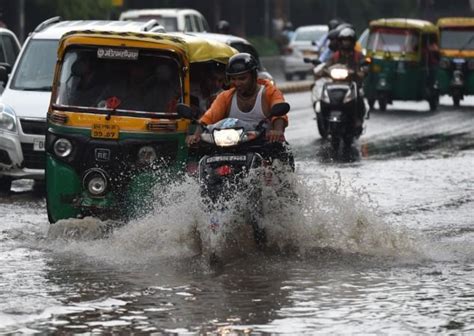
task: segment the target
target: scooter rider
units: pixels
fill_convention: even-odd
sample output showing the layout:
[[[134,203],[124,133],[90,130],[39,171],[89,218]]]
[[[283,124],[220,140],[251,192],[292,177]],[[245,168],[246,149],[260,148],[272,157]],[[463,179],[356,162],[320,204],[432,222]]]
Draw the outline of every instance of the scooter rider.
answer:
[[[355,126],[361,130],[362,130],[363,119],[365,115],[365,105],[361,91],[362,83],[366,73],[362,67],[364,61],[364,57],[362,53],[356,49],[356,35],[354,29],[350,27],[346,27],[339,32],[338,41],[339,50],[335,52],[327,63],[328,67],[335,64],[345,64],[352,72],[351,78],[357,83],[359,94],[357,99],[358,111],[357,119],[355,121]]]
[[[257,124],[266,118],[269,122],[269,129],[266,133],[267,142],[284,142],[284,130],[288,124],[288,120],[287,116],[279,117],[271,117],[270,112],[272,105],[285,101],[282,93],[270,81],[257,78],[257,72],[258,64],[255,58],[251,55],[247,53],[239,53],[230,58],[226,69],[226,73],[229,79],[231,85],[230,89],[224,91],[218,95],[210,107],[199,120],[199,124],[206,125],[213,124],[227,117],[239,119],[250,123]],[[202,132],[202,128],[198,126],[194,134],[187,137],[185,142],[189,145],[195,144],[200,141],[200,136]]]

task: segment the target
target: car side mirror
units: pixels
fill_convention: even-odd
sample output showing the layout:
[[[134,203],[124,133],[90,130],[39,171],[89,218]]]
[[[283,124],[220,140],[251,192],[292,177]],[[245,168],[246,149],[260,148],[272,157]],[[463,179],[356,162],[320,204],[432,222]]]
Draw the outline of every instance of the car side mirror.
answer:
[[[11,71],[11,67],[9,64],[5,63],[0,63],[0,82],[4,84],[5,85],[8,80],[8,75],[9,75]]]
[[[289,112],[290,109],[290,105],[289,104],[285,102],[280,102],[282,103],[278,103],[272,106],[271,111],[271,116],[276,117],[284,116],[285,115]]]
[[[181,104],[177,104],[177,114],[182,118],[191,120],[195,120],[197,119],[197,115],[195,111],[190,107],[187,105],[183,104],[179,103]]]

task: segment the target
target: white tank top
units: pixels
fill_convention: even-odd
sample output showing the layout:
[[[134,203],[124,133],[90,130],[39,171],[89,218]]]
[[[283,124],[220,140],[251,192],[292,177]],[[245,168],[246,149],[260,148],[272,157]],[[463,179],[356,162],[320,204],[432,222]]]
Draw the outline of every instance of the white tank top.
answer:
[[[237,102],[237,96],[236,91],[232,98],[231,106],[228,118],[234,118],[256,125],[261,121],[267,119],[263,112],[262,105],[262,95],[264,88],[263,84],[259,91],[254,105],[252,109],[248,112],[242,112],[239,108]]]

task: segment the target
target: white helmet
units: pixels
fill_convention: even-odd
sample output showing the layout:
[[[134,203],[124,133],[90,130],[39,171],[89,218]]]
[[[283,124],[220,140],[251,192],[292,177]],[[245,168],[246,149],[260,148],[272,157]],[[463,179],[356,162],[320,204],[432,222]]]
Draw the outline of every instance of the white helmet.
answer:
[[[350,28],[351,27],[346,27],[341,30],[338,36],[339,39],[351,39],[355,41],[355,33],[354,29]]]

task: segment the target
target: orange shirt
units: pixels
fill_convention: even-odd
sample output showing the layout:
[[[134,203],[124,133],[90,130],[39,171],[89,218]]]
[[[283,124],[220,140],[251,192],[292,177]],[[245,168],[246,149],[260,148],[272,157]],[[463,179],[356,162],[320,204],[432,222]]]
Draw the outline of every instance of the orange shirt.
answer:
[[[236,88],[231,88],[231,89],[224,91],[218,95],[210,107],[199,120],[202,124],[206,125],[213,124],[225,118],[229,115],[232,99]],[[268,115],[272,106],[277,103],[285,102],[283,95],[280,90],[269,81],[268,80],[258,79],[257,83],[265,87],[263,92],[262,101],[262,108],[265,115]],[[275,117],[271,118],[272,121],[279,118],[283,119],[288,126],[288,118],[286,115],[282,117]]]

